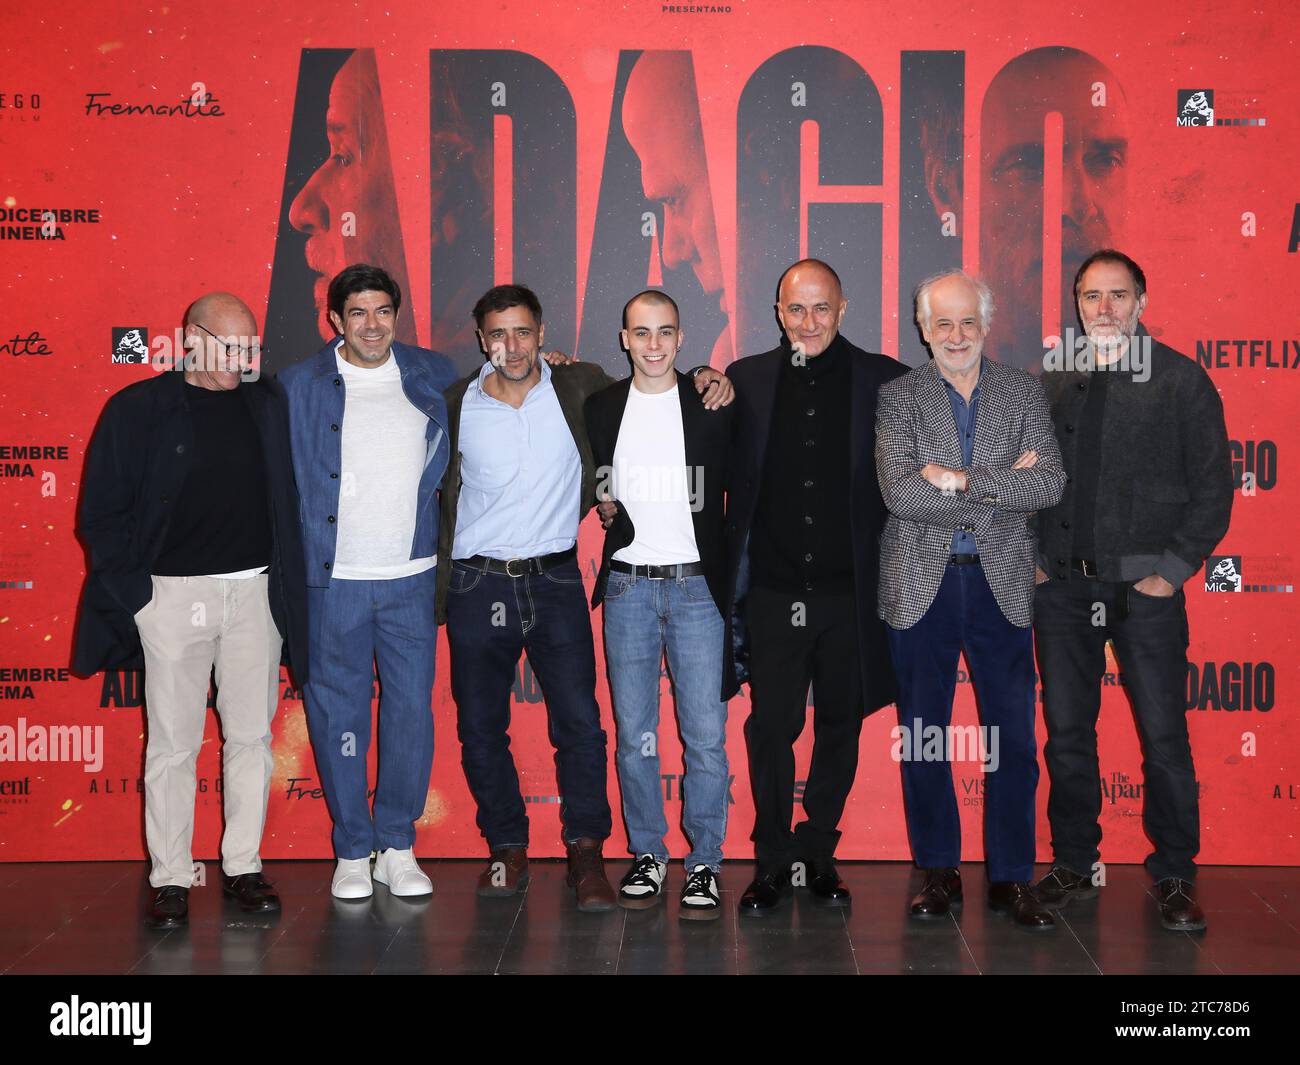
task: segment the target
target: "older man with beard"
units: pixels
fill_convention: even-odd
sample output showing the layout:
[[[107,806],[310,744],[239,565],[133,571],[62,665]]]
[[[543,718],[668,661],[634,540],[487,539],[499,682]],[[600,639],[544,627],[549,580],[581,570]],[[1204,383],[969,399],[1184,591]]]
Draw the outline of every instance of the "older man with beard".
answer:
[[[1195,361],[1151,339],[1138,324],[1147,306],[1147,277],[1133,258],[1106,248],[1086,258],[1075,278],[1076,307],[1088,341],[1069,366],[1043,375],[1070,484],[1060,502],[1039,517],[1039,580],[1035,597],[1035,625],[1048,737],[1045,753],[1051,784],[1048,806],[1055,866],[1034,888],[1043,903],[1056,908],[1097,895],[1101,802],[1096,730],[1107,639],[1114,640],[1143,749],[1143,822],[1155,848],[1145,865],[1155,881],[1161,924],[1172,931],[1202,931],[1207,923],[1193,891],[1199,842],[1198,792],[1185,712],[1188,627],[1183,583],[1195,574],[1229,528],[1233,484],[1222,402],[1209,376]]]
[[[886,625],[899,691],[900,755],[910,840],[916,863],[926,871],[923,887],[910,906],[914,919],[942,918],[962,902],[960,820],[952,776],[950,726],[959,654],[964,651],[975,682],[985,743],[985,840],[989,905],[1027,929],[1051,929],[1054,919],[1029,891],[1035,853],[1035,793],[1038,776],[1032,630],[1034,543],[1025,526],[1031,514],[1058,501],[1066,479],[1042,388],[1029,373],[981,357],[993,310],[988,287],[959,270],[922,281],[915,298],[917,322],[934,359],[881,388],[876,430],[876,465],[882,496],[890,513],[881,540],[879,612]],[[944,742],[934,747],[931,735],[942,735]]]

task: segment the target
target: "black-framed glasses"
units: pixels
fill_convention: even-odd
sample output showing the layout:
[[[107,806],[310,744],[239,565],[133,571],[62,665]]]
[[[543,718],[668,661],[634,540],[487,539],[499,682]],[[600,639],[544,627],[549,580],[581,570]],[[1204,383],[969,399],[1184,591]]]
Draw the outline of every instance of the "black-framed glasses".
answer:
[[[237,360],[240,365],[252,365],[267,354],[267,349],[255,341],[246,348],[240,347],[225,340],[205,327],[201,323],[193,322],[192,324],[199,328],[212,337],[224,348],[227,358]]]

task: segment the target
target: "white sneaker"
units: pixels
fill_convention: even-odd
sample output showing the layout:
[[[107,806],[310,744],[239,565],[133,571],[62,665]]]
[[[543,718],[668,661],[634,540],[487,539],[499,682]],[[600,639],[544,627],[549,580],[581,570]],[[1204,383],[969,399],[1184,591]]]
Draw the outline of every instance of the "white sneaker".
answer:
[[[330,890],[334,896],[341,899],[361,899],[370,897],[373,892],[369,857],[357,859],[338,859]]]
[[[721,909],[717,875],[707,865],[699,864],[688,875],[681,895],[679,915],[683,920],[713,920],[720,916]]]
[[[639,855],[621,881],[618,897],[619,904],[625,908],[634,909],[642,909],[654,906],[661,897],[661,892],[667,869],[666,863],[658,862],[652,854]]]
[[[430,878],[424,874],[417,863],[412,849],[399,850],[390,848],[380,853],[374,865],[374,878],[388,887],[391,893],[398,896],[418,896],[432,894],[432,884]]]

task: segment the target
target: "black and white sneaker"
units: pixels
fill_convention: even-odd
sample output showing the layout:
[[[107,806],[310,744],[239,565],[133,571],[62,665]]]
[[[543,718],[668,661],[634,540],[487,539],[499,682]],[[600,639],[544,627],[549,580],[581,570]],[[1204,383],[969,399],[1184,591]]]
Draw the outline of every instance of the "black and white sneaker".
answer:
[[[654,906],[660,899],[667,870],[667,864],[657,861],[652,854],[643,854],[637,858],[621,881],[618,896],[619,903],[623,908],[642,909]]]
[[[717,874],[705,865],[698,865],[688,875],[681,894],[679,916],[683,920],[713,920],[721,915],[721,907]]]

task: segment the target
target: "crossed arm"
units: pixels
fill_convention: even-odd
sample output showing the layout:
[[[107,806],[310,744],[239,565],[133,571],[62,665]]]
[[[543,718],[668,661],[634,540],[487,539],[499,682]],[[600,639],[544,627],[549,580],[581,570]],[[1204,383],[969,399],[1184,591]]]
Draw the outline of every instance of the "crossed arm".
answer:
[[[885,507],[900,518],[953,529],[969,524],[978,530],[988,527],[996,510],[1030,513],[1055,505],[1063,492],[1065,477],[1049,410],[1039,382],[1033,381],[1034,395],[1027,405],[1020,438],[1021,454],[1009,467],[972,466],[964,469],[950,469],[934,463],[921,463],[918,453],[918,430],[910,397],[903,389],[887,388],[882,390],[878,404],[876,430],[876,467]]]

